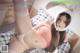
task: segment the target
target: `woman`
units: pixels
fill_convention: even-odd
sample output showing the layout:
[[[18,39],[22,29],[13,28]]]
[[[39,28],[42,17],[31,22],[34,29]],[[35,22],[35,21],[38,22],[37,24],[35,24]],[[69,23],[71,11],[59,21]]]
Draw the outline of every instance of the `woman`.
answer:
[[[57,34],[57,36],[59,36],[59,40],[58,41],[59,41],[59,44],[58,45],[59,47],[62,47],[62,49],[59,49],[59,51],[58,52],[61,52],[62,51],[63,53],[68,53],[69,52],[70,46],[69,42],[68,42],[69,40],[68,39],[70,38],[67,35],[66,31],[64,30],[64,31],[59,31],[67,27],[69,24],[71,20],[71,16],[68,14],[69,13],[63,12],[59,14],[58,18],[57,18],[57,20],[56,20],[56,25],[55,28],[56,28],[56,34]],[[66,45],[65,47],[61,45]],[[53,30],[52,30],[53,31]],[[66,43],[66,44],[65,44]],[[68,44],[68,45],[67,44]],[[63,50],[62,50],[63,49]]]
[[[51,29],[50,31],[51,26],[50,28],[51,24],[49,24],[49,22],[45,24],[39,25],[44,27],[38,27],[38,30],[36,27],[35,31],[33,31],[30,21],[30,19],[28,15],[28,11],[23,12],[25,11],[22,10],[27,9],[23,6],[22,5],[23,4],[24,4],[24,2],[20,2],[22,3],[21,5],[21,7],[19,3],[18,2],[16,6],[16,2],[15,4],[16,10],[21,10],[17,12],[16,13],[16,17],[17,29],[18,33],[16,34],[18,35],[16,39],[16,36],[15,39],[11,41],[10,45],[9,46],[9,53],[22,53],[26,50],[34,48],[50,48],[51,46],[52,44],[52,48],[50,49],[52,53],[52,49],[53,50],[58,46],[58,42],[56,46],[55,42],[53,42],[52,41],[50,46],[49,42],[50,44],[50,40],[53,41],[55,41],[57,38],[55,34],[58,34],[54,32],[53,34],[53,29],[55,32],[55,28],[52,26],[53,27],[52,32],[52,36],[54,37],[51,38],[51,31],[50,33]],[[46,33],[42,33],[44,32],[48,32],[47,35],[47,37],[43,34],[47,34]],[[49,30],[47,31],[43,29],[45,29]],[[17,8],[18,5],[20,8]],[[49,37],[48,41],[47,38],[48,37]],[[37,33],[35,33],[36,30]],[[42,37],[43,35],[44,37],[45,38]],[[45,41],[46,38],[47,41]],[[25,13],[24,15],[22,14]],[[44,49],[47,50],[49,49]],[[27,13],[27,17],[26,16]],[[22,26],[21,24],[22,22]],[[27,19],[27,22],[26,20]],[[41,30],[43,31],[40,31]]]
[[[18,16],[16,18],[17,22],[16,20],[17,25],[17,29],[18,33],[17,34],[16,33],[17,37],[13,37],[13,41],[12,39],[11,42],[9,46],[9,53],[23,53],[26,49],[29,50],[27,49],[38,48],[46,48],[40,51],[38,51],[42,53],[43,50],[46,51],[44,50],[52,52],[54,49],[55,51],[55,48],[59,45],[58,42],[60,41],[56,41],[60,39],[58,39],[59,33],[62,34],[59,32],[57,32],[53,24],[52,27],[50,23],[51,22],[45,22],[41,24],[40,25],[35,27],[32,29],[32,27],[30,23],[30,19],[28,15],[26,18],[26,15],[25,14],[29,15],[27,14],[28,12],[26,14],[26,10],[25,13],[23,11],[24,9],[24,4],[23,7],[22,4],[25,2],[22,3],[21,1],[21,5],[18,3],[16,3],[21,6],[19,6],[17,6],[15,7],[18,9],[15,10],[20,10],[20,12],[17,12],[16,16]],[[21,7],[22,8],[17,8],[18,7],[22,6]],[[42,37],[40,36],[44,36],[44,38]],[[66,33],[61,33],[64,34]],[[48,49],[51,48],[50,50]],[[23,12],[24,14],[23,16]],[[51,28],[52,30],[50,30]],[[50,32],[52,31],[52,33]],[[27,22],[26,20],[27,19]]]
[[[64,30],[64,32],[57,31],[57,27],[59,30],[59,27],[62,29],[66,27],[70,22],[67,24],[65,23],[69,20],[67,19],[66,19],[59,17],[61,18],[57,21],[57,25],[55,26],[57,26],[56,30],[53,24],[51,26],[50,20],[49,22],[45,22],[41,24],[40,24],[37,26],[33,28],[31,24],[30,19],[28,15],[28,11],[26,11],[24,12],[24,8],[25,10],[27,9],[23,6],[25,5],[22,6],[23,3],[24,5],[24,2],[21,2],[19,3],[17,3],[16,10],[21,10],[17,12],[16,13],[16,18],[17,28],[18,34],[17,32],[17,37],[13,40],[12,41],[9,47],[9,53],[22,53],[26,50],[32,49],[34,49],[31,51],[28,52],[34,52],[32,51],[35,50],[35,49],[32,48],[43,48],[43,49],[39,51],[39,50],[34,51],[35,53],[38,51],[42,53],[42,51],[47,52],[45,51],[53,52],[56,48],[57,47],[58,48],[58,46],[61,46],[65,45],[64,41],[65,42],[66,40],[66,44],[68,44],[68,47],[71,47],[69,45],[71,45],[67,42],[68,40],[67,36],[64,35],[66,35]],[[66,14],[68,13],[62,13],[64,14],[59,16],[61,16],[64,17],[63,15]],[[59,49],[58,53],[60,51],[64,52],[63,51]],[[60,24],[61,24],[60,26],[58,23],[61,22]],[[68,16],[67,14],[65,17],[68,18],[66,16]],[[59,37],[64,36],[61,38]],[[20,3],[22,4],[20,6]],[[64,26],[61,26],[62,24]],[[27,13],[27,18],[26,16]],[[70,48],[67,49],[69,50]],[[14,4],[16,5],[16,3]],[[24,13],[24,15],[22,14]],[[48,40],[47,38],[48,36]],[[63,41],[63,45],[62,43]],[[19,7],[21,8],[18,8]],[[69,19],[70,21],[70,18]],[[62,47],[59,47],[60,48]],[[64,51],[65,53],[65,50]]]
[[[69,25],[71,21],[71,17],[69,13],[63,12],[61,13],[60,13],[56,21],[56,27],[55,25],[57,32],[58,30],[61,34],[62,37],[60,37],[62,40],[59,41],[62,42],[63,39],[66,35],[67,35],[65,30],[61,31],[60,30],[64,29]],[[63,33],[64,35],[63,37],[62,35]]]
[[[68,26],[71,20],[71,16],[67,13],[65,12],[61,12],[63,13],[60,13],[58,18],[56,22],[56,26],[57,25],[55,29],[54,24],[52,24],[51,29],[51,33],[52,37],[51,35],[52,39],[51,37],[51,42],[48,48],[47,46],[45,49],[34,49],[31,51],[32,50],[28,51],[28,53],[31,52],[33,53],[34,51],[35,53],[37,52],[35,51],[40,52],[42,53],[41,51],[43,51],[43,53],[44,53],[47,52],[54,52],[56,48],[58,49],[57,53],[59,52],[59,53],[63,52],[64,53],[68,53],[71,48],[70,49],[71,46],[68,39],[69,39],[69,38],[66,33],[66,31],[61,31],[57,30],[57,28],[62,29]],[[37,26],[37,32],[39,32],[41,34],[39,30],[41,30],[41,33],[42,31],[45,36],[48,32],[46,33],[45,34],[42,30],[44,30],[39,28],[41,28],[46,26],[48,25],[42,26],[41,24],[38,28]],[[45,24],[47,23],[42,23]],[[60,26],[60,24],[61,24],[61,25]],[[49,26],[50,26],[50,25],[49,24]],[[59,26],[61,27],[58,27]],[[63,26],[64,26],[64,27],[63,28]],[[45,27],[44,29],[45,30]],[[34,28],[34,30],[35,30],[35,29]],[[38,33],[38,35],[39,35],[39,34]]]

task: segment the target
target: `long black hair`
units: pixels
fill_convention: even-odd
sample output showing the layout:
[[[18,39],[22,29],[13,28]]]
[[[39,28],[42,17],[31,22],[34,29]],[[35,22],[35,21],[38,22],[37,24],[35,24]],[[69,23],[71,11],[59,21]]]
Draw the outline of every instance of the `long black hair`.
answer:
[[[55,47],[57,47],[62,44],[65,38],[66,32],[67,31],[57,31],[54,25],[55,24],[52,24],[51,29],[52,39],[50,45],[50,47],[45,50],[52,52],[57,48]],[[66,17],[66,21],[65,22],[66,26],[68,26],[71,20],[71,16],[67,13],[65,12],[61,12],[63,13],[59,14],[59,16],[56,22],[60,19],[61,16],[65,16]]]
[[[52,24],[51,28],[51,32],[52,36],[50,45],[47,49],[46,47],[46,51],[53,52],[56,48],[57,47],[63,43],[61,42],[63,42],[65,37],[66,31],[57,31],[55,27],[54,28],[54,24]]]

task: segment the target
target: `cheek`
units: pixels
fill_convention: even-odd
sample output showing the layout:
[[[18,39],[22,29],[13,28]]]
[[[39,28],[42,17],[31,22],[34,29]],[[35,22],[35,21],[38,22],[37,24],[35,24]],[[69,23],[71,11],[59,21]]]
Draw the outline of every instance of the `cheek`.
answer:
[[[56,25],[58,26],[56,27],[61,27],[62,28],[66,27],[65,23],[63,22],[58,21]]]
[[[61,28],[65,28],[66,26],[64,22],[61,26],[63,27]]]

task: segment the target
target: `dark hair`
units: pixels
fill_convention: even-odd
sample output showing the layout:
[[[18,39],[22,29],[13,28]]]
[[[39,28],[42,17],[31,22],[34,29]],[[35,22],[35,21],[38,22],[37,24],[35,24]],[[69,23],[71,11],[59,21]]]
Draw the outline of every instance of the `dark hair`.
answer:
[[[51,27],[51,36],[52,34],[50,46],[47,48],[46,47],[46,51],[52,52],[53,51],[54,51],[58,44],[58,34],[54,26],[54,24],[52,24]]]
[[[64,12],[60,13],[57,20],[56,21],[57,24],[58,19],[59,21],[61,16],[65,16],[67,20],[65,22],[66,26],[68,26],[71,20],[71,17],[69,13]]]
[[[51,42],[49,47],[44,50],[48,51],[53,52],[56,48],[57,47],[63,43],[61,42],[63,42],[65,37],[66,31],[57,31],[53,23],[51,27],[51,31],[52,37]]]
[[[47,48],[48,51],[53,52],[56,47],[62,44],[65,38],[66,32],[67,31],[57,31],[55,27],[54,28],[54,24],[52,24],[51,29],[52,38],[51,43],[49,48]],[[56,22],[60,19],[61,16],[65,16],[67,20],[65,22],[66,26],[68,26],[71,20],[71,16],[67,13],[65,12],[61,12],[63,13],[60,13],[58,18]]]
[[[56,50],[56,47],[62,44],[64,40],[66,33],[66,31],[57,31],[54,25],[55,24],[52,24],[51,29],[52,38],[50,46],[48,49],[48,51],[53,52],[54,50],[55,48]],[[70,20],[71,22],[71,17],[68,13],[64,12],[63,12],[59,14],[59,17],[64,16],[66,16],[67,19],[65,23],[67,27],[68,24],[69,26]],[[60,18],[57,19],[57,20],[58,21]]]

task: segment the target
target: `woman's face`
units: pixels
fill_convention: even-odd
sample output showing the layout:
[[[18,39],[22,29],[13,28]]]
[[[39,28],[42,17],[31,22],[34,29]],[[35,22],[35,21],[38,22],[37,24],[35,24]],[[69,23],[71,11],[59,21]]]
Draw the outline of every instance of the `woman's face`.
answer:
[[[56,28],[59,29],[64,29],[66,27],[65,20],[66,22],[66,18],[63,14],[62,16],[60,16],[58,21],[56,23]]]

